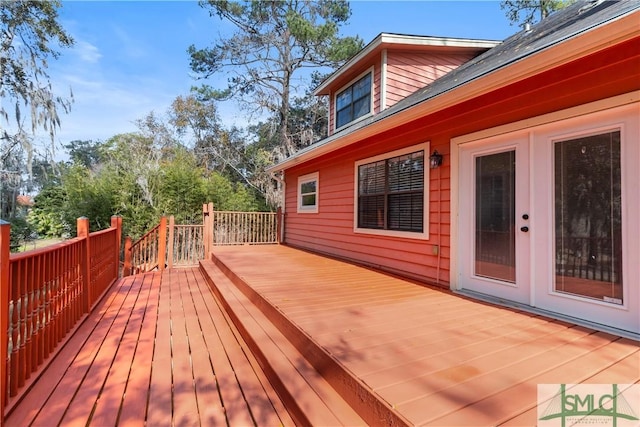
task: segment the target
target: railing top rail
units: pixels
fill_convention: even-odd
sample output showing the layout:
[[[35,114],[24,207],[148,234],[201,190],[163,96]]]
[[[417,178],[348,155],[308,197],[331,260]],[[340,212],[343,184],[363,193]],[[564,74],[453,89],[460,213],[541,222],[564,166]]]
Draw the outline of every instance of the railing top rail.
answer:
[[[228,214],[272,214],[274,215],[278,213],[276,212],[254,212],[236,211],[215,211],[212,213],[217,214],[223,213]]]
[[[108,234],[113,232],[117,229],[113,228],[109,228],[105,229],[91,233],[90,234],[91,237],[95,237],[100,236],[104,234]]]
[[[29,258],[42,255],[48,253],[53,252],[61,248],[75,244],[83,240],[83,238],[76,237],[64,241],[41,248],[34,249],[19,253],[14,253],[10,254],[10,262],[19,261]]]
[[[149,237],[149,236],[160,228],[160,224],[158,224],[147,232],[136,241],[131,244],[131,246],[132,248],[140,244],[145,238]]]

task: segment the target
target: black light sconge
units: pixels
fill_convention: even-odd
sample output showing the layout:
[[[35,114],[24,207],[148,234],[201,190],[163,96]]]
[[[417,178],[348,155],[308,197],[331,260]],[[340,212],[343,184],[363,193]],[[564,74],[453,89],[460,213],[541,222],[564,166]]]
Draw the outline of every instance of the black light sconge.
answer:
[[[443,155],[439,154],[436,149],[434,151],[430,157],[430,168],[433,169],[437,168],[437,167],[441,166],[443,159]]]

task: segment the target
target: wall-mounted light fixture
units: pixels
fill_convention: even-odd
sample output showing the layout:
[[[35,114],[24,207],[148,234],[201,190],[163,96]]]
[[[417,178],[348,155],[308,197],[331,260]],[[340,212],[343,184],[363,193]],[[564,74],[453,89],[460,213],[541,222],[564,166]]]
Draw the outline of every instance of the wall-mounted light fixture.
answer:
[[[429,159],[430,159],[430,168],[433,169],[437,168],[437,167],[441,166],[443,159],[443,155],[439,154],[435,149],[432,154]]]

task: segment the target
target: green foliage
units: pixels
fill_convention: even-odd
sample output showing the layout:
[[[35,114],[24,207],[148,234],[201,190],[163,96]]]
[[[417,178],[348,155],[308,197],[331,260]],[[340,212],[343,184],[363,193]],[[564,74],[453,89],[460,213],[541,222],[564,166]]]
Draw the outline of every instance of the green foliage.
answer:
[[[101,143],[96,141],[88,140],[74,140],[64,146],[68,153],[73,163],[90,168],[96,165],[100,162],[102,156],[101,149]]]
[[[172,160],[163,163],[161,169],[162,178],[160,182],[158,210],[165,215],[174,215],[176,222],[183,224],[201,221],[202,204],[207,202],[204,175],[204,170],[197,165],[197,160],[193,154],[183,149],[177,149]]]
[[[554,11],[561,9],[575,2],[575,0],[503,0],[501,3],[501,9],[505,10],[506,15],[512,25],[518,25],[523,27],[527,24],[533,24],[545,18]]]
[[[24,244],[29,241],[33,240],[34,231],[32,227],[25,218],[21,217],[15,217],[9,220],[11,225],[10,238],[10,252],[17,252],[22,244]]]
[[[54,143],[54,137],[60,126],[59,110],[69,111],[71,101],[54,93],[48,73],[49,60],[59,57],[58,48],[70,47],[74,40],[66,33],[58,21],[58,9],[62,4],[58,1],[0,0],[0,169],[2,173],[0,185],[0,216],[6,218],[16,215],[15,197],[23,191],[31,191],[31,182],[25,182],[22,177],[32,175],[33,147],[33,135],[38,129],[49,133],[52,148]]]
[[[113,209],[117,187],[113,187],[108,180],[100,179],[92,172],[84,166],[74,165],[67,171],[62,180],[66,198],[63,210],[63,226],[71,235],[75,234],[77,217],[88,217],[91,231],[95,231],[107,228],[110,224],[110,218],[113,214]]]
[[[27,220],[33,227],[39,237],[46,238],[61,237],[70,232],[65,227],[63,220],[63,210],[65,206],[66,195],[63,186],[55,186],[45,187],[34,199],[35,204],[27,215]]]
[[[205,183],[206,198],[212,201],[216,210],[250,212],[255,211],[264,210],[264,207],[251,191],[244,186],[238,183],[233,183],[223,176],[218,173],[214,172],[208,178]]]
[[[25,136],[25,124],[33,133],[37,129],[43,129],[49,133],[52,143],[56,130],[61,126],[57,108],[69,109],[70,105],[69,101],[53,93],[47,70],[49,59],[60,56],[55,46],[68,47],[73,45],[73,40],[64,30],[58,21],[58,9],[62,4],[58,1],[27,1],[19,0],[13,1],[1,0],[0,5],[0,100],[0,116],[8,125],[17,129],[16,135],[9,135],[5,129],[0,138],[10,144],[2,148],[10,150],[17,145],[22,145],[29,153],[31,149],[30,139]],[[29,114],[24,114],[22,110],[25,106],[29,108]]]
[[[166,140],[150,138],[137,134],[118,135],[95,147],[102,153],[100,162],[89,169],[81,160],[63,170],[59,185],[48,186],[37,196],[28,220],[42,237],[57,237],[63,235],[75,235],[77,217],[87,217],[90,221],[90,230],[95,231],[109,227],[112,215],[120,215],[123,219],[123,235],[137,239],[158,223],[162,215],[174,215],[177,223],[201,223],[202,204],[212,201],[217,209],[251,211],[265,208],[263,199],[241,182],[234,182],[222,173],[208,171],[202,167],[194,152],[179,145],[166,144]]]

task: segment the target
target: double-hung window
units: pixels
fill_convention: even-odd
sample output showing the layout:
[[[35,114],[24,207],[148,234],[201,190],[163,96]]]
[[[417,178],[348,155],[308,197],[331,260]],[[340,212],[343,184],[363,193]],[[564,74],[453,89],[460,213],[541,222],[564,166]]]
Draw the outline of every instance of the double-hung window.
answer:
[[[319,172],[298,177],[298,206],[297,213],[318,213],[319,177]]]
[[[355,215],[355,232],[401,236],[426,239],[428,235],[427,231],[428,193],[427,188],[428,170],[425,174],[425,153],[429,153],[427,143],[356,162],[357,204]]]
[[[336,129],[346,125],[361,117],[365,116],[371,113],[372,91],[372,72],[370,71],[365,75],[337,94],[335,103],[336,115]]]

